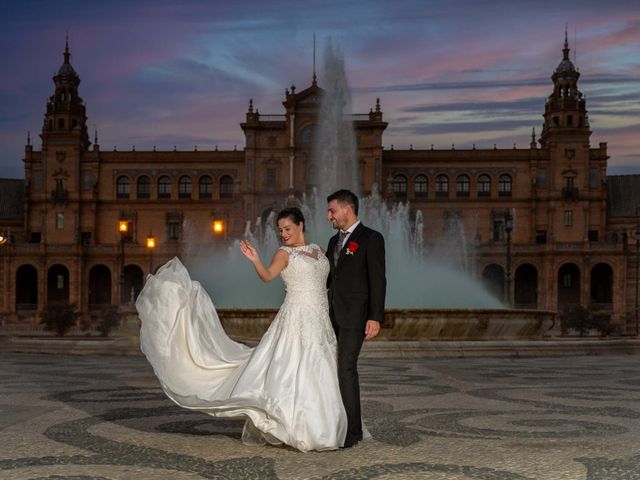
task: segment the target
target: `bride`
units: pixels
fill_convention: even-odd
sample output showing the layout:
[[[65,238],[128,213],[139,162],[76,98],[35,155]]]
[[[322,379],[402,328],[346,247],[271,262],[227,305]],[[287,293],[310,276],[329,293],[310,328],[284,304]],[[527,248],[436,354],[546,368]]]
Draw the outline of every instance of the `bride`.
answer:
[[[275,318],[257,346],[251,348],[232,340],[225,334],[212,301],[197,281],[192,281],[186,269],[176,257],[150,276],[135,303],[142,323],[140,335],[141,349],[146,356],[168,397],[182,407],[199,411],[218,417],[245,418],[242,440],[248,444],[287,444],[301,451],[337,449],[343,445],[347,427],[347,420],[340,394],[337,375],[336,340],[329,316],[326,282],[329,270],[328,260],[320,247],[305,240],[303,215],[298,208],[288,208],[278,213],[277,224],[283,245],[276,252],[269,267],[263,265],[255,248],[246,241],[241,242],[240,250],[253,264],[259,277],[266,283],[281,275],[286,287],[285,299]]]

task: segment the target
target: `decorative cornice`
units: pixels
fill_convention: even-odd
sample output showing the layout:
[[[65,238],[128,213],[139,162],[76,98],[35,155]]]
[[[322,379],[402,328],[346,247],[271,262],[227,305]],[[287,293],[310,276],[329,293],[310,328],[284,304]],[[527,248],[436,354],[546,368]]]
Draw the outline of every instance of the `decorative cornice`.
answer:
[[[127,175],[132,177],[136,177],[143,174],[147,175],[153,178],[163,175],[167,175],[175,177],[183,175],[198,176],[206,174],[214,176],[230,175],[237,177],[239,173],[237,169],[223,169],[217,168],[215,169],[186,169],[182,170],[176,169],[153,169],[149,170],[143,169],[115,169],[111,172],[113,176],[120,175]]]
[[[390,170],[390,175],[400,174],[404,174],[412,177],[419,174],[430,176],[434,176],[440,174],[446,174],[450,176],[453,176],[464,173],[473,176],[484,173],[496,176],[500,174],[507,173],[515,176],[517,169],[513,167],[501,168],[497,167],[483,168],[435,168],[395,167]]]

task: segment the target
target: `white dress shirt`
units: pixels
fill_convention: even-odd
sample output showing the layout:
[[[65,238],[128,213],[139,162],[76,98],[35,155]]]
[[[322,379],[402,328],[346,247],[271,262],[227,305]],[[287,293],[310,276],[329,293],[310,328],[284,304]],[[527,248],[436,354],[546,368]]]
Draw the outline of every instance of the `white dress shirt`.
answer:
[[[358,225],[362,222],[358,220],[345,231],[340,230],[341,233],[345,233],[347,234],[344,239],[342,245],[340,245],[340,249],[342,249],[346,243],[350,236]]]

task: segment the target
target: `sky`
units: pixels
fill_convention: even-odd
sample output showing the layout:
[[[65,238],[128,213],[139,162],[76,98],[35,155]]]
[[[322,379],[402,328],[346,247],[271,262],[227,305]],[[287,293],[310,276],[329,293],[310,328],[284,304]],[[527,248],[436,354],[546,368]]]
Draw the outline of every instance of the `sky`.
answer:
[[[295,83],[298,92],[311,84],[313,69],[313,39],[316,35],[318,84],[322,87],[323,51],[329,37],[344,54],[354,113],[368,113],[379,97],[388,127],[382,139],[386,148],[459,148],[528,147],[533,127],[540,133],[545,99],[552,91],[551,73],[561,60],[566,24],[572,59],[581,72],[579,88],[586,96],[592,131],[591,146],[607,141],[610,157],[608,174],[640,173],[640,4],[635,0],[608,1],[426,0],[346,0],[310,1],[254,0],[234,1],[202,0],[86,1],[0,1],[0,120],[0,178],[23,178],[24,145],[29,131],[36,149],[40,149],[39,137],[47,98],[55,91],[52,76],[62,63],[65,37],[68,31],[72,65],[81,78],[80,93],[86,103],[90,137],[97,128],[101,150],[141,150],[183,150],[244,147],[244,137],[239,125],[244,119],[250,97],[261,114],[283,114],[284,89]]]

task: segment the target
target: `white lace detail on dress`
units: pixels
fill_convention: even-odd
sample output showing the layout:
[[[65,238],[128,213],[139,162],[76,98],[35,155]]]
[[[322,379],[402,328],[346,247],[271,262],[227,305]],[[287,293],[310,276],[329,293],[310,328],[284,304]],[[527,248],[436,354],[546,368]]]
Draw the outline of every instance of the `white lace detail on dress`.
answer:
[[[322,354],[326,354],[326,350],[330,349],[333,355],[337,354],[337,344],[334,331],[330,321],[328,300],[326,283],[330,268],[328,260],[319,246],[314,243],[299,247],[279,247],[289,254],[288,265],[281,273],[286,290],[286,294],[281,312],[274,320],[282,323],[275,328],[280,328],[284,331],[290,330],[293,335],[301,339],[304,347],[312,349],[319,347]]]

